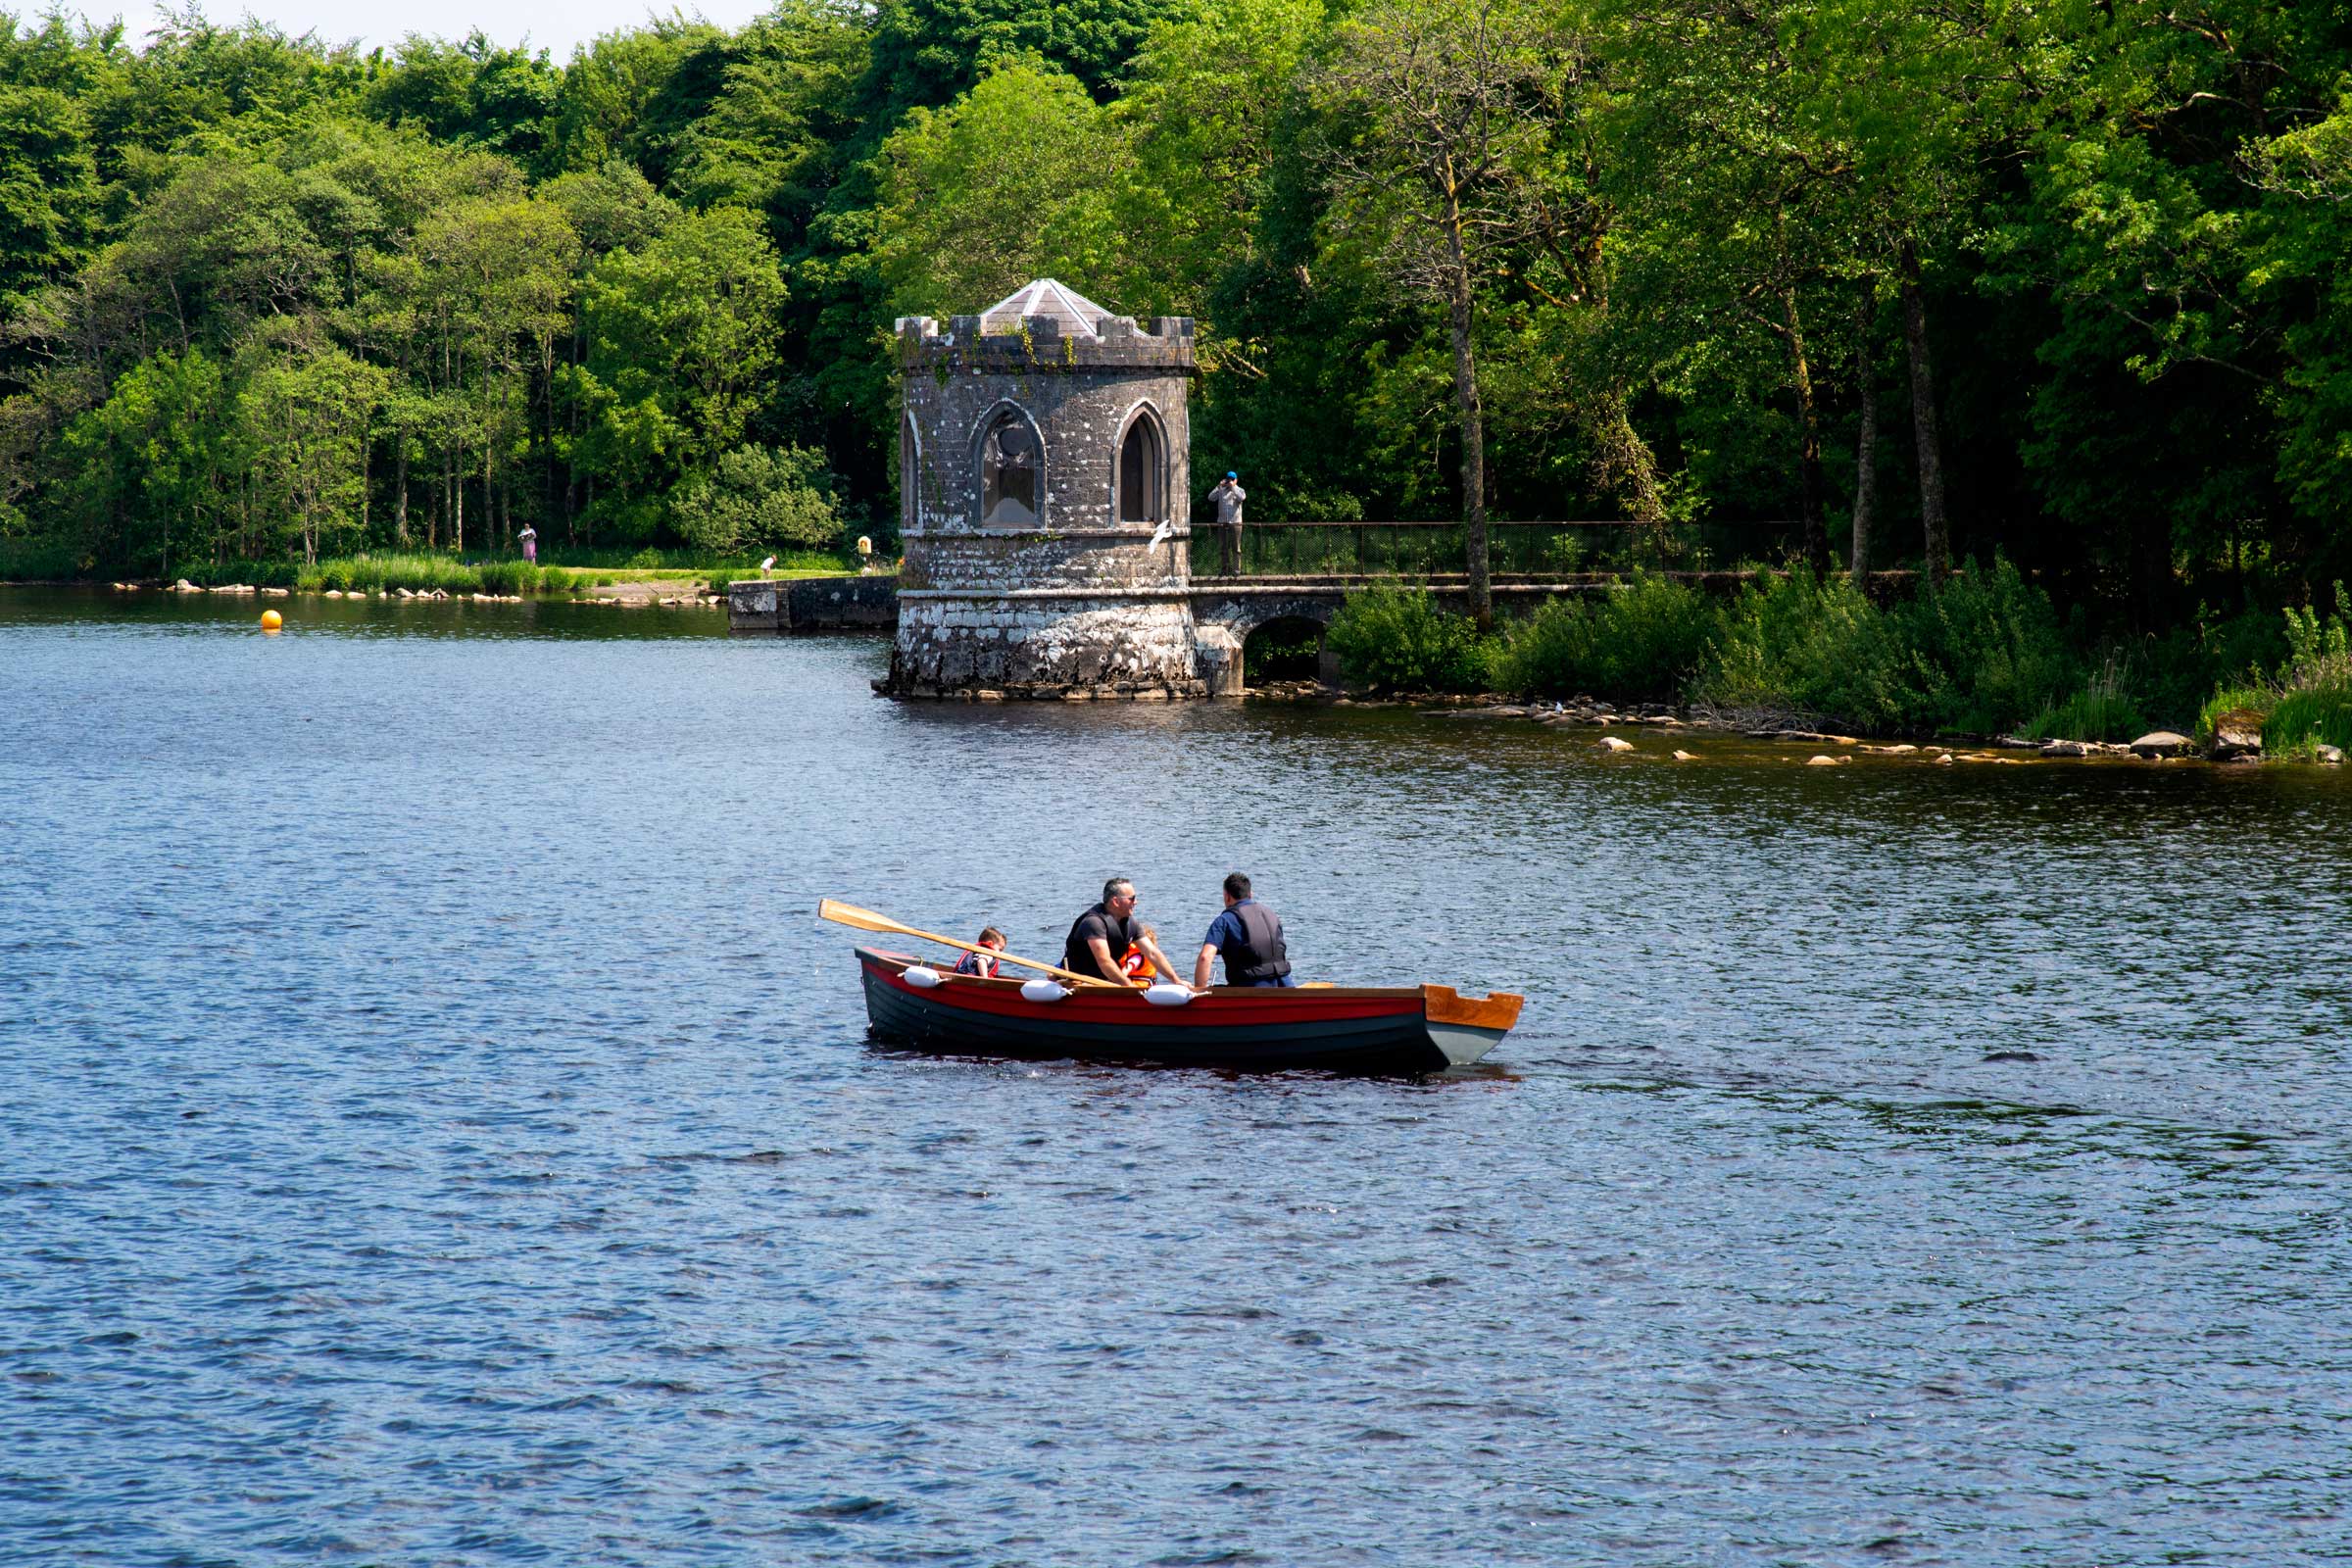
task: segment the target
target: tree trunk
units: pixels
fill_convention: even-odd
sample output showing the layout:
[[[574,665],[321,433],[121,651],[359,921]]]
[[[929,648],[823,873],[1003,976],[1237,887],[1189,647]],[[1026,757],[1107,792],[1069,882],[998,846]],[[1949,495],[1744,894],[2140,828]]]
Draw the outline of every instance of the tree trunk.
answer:
[[[408,522],[409,455],[405,429],[396,432],[397,453],[396,466],[395,543],[405,551],[410,541]]]
[[[1804,547],[1808,563],[1816,573],[1828,573],[1832,564],[1824,514],[1824,489],[1819,421],[1795,290],[1791,287],[1781,292],[1800,430],[1800,474]]]
[[[558,489],[554,436],[555,417],[553,373],[554,366],[553,340],[551,337],[544,351],[540,381],[542,408],[540,458],[543,466],[542,518],[553,523],[558,512]]]
[[[1919,284],[1918,258],[1913,240],[1906,235],[1899,248],[1906,344],[1908,351],[1927,575],[1932,584],[1939,584],[1949,570],[1949,532],[1937,431],[1937,421],[1924,304]]]
[[[2134,629],[2151,634],[2171,624],[2171,600],[2176,583],[2172,524],[2162,512],[2149,509],[2132,531],[2131,593]]]
[[[1878,399],[1869,333],[1876,314],[1875,285],[1866,285],[1858,315],[1855,375],[1860,402],[1860,423],[1852,528],[1850,571],[1858,583],[1871,569],[1871,539],[1875,518],[1877,483]]]
[[[582,477],[579,470],[578,460],[581,447],[581,411],[575,383],[574,396],[567,399],[566,421],[570,438],[569,453],[564,464],[564,515],[567,544],[576,545],[583,542],[578,529],[578,523],[585,502],[582,497]],[[576,367],[583,364],[585,357],[584,319],[575,310],[575,318],[570,365]]]
[[[1474,357],[1471,283],[1458,211],[1449,207],[1446,223],[1449,264],[1450,319],[1454,379],[1461,433],[1461,477],[1469,601],[1473,617],[1482,631],[1492,627],[1493,612],[1486,506],[1482,410]]]

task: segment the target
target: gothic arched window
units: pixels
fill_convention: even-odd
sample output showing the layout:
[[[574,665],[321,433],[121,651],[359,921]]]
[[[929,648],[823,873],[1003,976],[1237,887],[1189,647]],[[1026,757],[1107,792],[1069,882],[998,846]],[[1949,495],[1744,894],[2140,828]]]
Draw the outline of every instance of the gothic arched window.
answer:
[[[982,525],[1009,527],[1035,524],[1041,520],[1043,497],[1043,456],[1036,430],[1016,409],[1004,408],[992,421],[981,445],[982,492]]]
[[[901,436],[901,476],[903,524],[908,526],[919,525],[922,515],[920,488],[920,442],[911,414],[903,418]]]
[[[1117,458],[1117,515],[1119,522],[1159,522],[1166,515],[1163,445],[1156,418],[1148,411],[1139,410],[1121,440]]]

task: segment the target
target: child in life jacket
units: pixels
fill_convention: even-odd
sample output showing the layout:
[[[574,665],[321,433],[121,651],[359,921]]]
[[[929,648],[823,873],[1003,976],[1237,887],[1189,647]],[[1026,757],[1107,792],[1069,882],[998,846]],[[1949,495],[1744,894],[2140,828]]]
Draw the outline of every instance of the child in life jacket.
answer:
[[[956,974],[971,975],[986,978],[997,977],[1000,961],[993,956],[969,952],[961,956],[953,972]],[[997,928],[991,926],[984,929],[975,940],[978,946],[1002,952],[1007,942],[1004,934]]]
[[[1153,965],[1146,951],[1145,943],[1157,944],[1155,927],[1146,925],[1141,928],[1142,941],[1131,944],[1119,962],[1122,973],[1131,985],[1141,988],[1149,988],[1154,981]]]

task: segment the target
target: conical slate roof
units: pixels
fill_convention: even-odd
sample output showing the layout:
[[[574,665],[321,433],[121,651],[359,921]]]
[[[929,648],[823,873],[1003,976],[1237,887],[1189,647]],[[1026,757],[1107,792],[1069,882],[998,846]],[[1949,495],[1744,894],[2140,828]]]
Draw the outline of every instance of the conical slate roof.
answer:
[[[1100,322],[1111,313],[1052,278],[1034,280],[981,313],[981,330],[985,333],[1017,332],[1024,318],[1052,318],[1057,321],[1064,335],[1100,336]]]

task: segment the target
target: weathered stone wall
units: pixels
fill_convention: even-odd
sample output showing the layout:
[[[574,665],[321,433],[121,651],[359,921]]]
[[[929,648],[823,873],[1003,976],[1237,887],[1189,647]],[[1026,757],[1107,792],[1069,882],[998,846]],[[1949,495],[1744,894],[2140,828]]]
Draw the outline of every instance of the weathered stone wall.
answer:
[[[886,574],[803,578],[775,581],[735,581],[728,586],[729,629],[738,632],[890,630],[897,621],[897,578]]]
[[[1189,597],[1189,389],[1195,362],[1190,320],[1159,318],[1147,329],[1121,317],[1102,319],[1099,338],[1063,333],[1051,318],[1029,318],[1024,332],[983,336],[977,317],[958,317],[943,334],[928,318],[902,322],[902,563],[897,644],[886,691],[908,696],[974,694],[1172,697],[1200,695]],[[1041,519],[1031,526],[990,527],[982,523],[982,439],[1007,406],[1034,428],[1041,451]],[[1158,431],[1160,520],[1143,525],[1118,522],[1117,459],[1123,437],[1137,417],[1151,418]]]
[[[898,644],[887,688],[898,696],[924,697],[994,692],[1022,697],[1175,698],[1207,695],[1194,670],[1195,649],[1189,602],[1180,596],[1151,599],[1056,596],[1046,594],[937,598],[901,594]]]
[[[934,534],[908,545],[900,576],[904,590],[997,592],[1026,588],[1058,588],[1085,591],[1182,590],[1189,580],[1185,540],[1181,535],[1153,544],[1154,530],[1148,526],[1122,528],[1106,526],[1067,532],[1000,530]]]
[[[900,341],[904,416],[900,439],[914,435],[913,483],[902,497],[902,531],[907,537],[981,531],[980,440],[997,409],[1008,404],[1027,415],[1044,447],[1042,534],[1116,526],[1113,467],[1119,437],[1139,410],[1157,416],[1166,445],[1168,522],[1179,532],[1189,529],[1189,387],[1195,365],[1189,319],[1161,318],[1166,337],[1141,335],[1133,325],[1111,318],[1102,340],[1063,336],[1042,318],[1031,335],[978,336],[978,318],[956,318],[946,335],[924,330],[931,322],[909,323]]]

